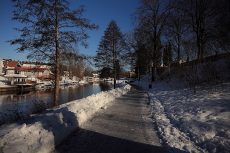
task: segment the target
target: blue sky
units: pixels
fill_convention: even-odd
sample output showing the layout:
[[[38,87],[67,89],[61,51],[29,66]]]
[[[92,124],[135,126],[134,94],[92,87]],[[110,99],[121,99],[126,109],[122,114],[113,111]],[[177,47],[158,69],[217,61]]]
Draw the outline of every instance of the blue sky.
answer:
[[[89,45],[87,49],[82,48],[84,47],[79,47],[80,53],[90,55],[96,55],[96,51],[100,40],[103,35],[106,28],[111,20],[115,20],[123,33],[127,31],[132,30],[130,14],[134,13],[135,9],[139,6],[139,0],[69,0],[71,9],[77,9],[81,5],[85,5],[86,12],[83,13],[83,17],[90,19],[92,23],[99,25],[99,30],[91,30],[87,32],[90,37],[87,41]],[[16,38],[21,34],[14,30],[13,31],[13,27],[23,27],[20,23],[15,21],[11,21],[13,14],[12,12],[14,9],[12,2],[9,0],[0,0],[0,18],[1,22],[0,27],[0,59],[9,59],[22,61],[27,60],[26,57],[29,52],[18,53],[14,50],[18,47],[15,45],[11,45],[4,41],[10,40]]]

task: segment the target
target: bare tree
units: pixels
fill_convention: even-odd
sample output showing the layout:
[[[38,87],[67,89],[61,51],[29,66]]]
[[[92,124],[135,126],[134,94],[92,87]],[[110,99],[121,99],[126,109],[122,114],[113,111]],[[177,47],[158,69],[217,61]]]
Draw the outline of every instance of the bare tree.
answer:
[[[130,71],[134,71],[135,63],[135,56],[136,42],[135,38],[134,33],[133,31],[129,31],[124,33],[124,37],[126,42],[127,50],[126,57],[127,63],[130,67]]]
[[[18,52],[29,51],[28,58],[39,58],[42,60],[48,60],[55,61],[55,84],[54,105],[57,106],[58,105],[59,85],[60,75],[59,71],[60,63],[60,50],[62,46],[77,44],[87,46],[87,43],[85,41],[89,36],[85,33],[85,29],[95,29],[99,28],[94,24],[90,24],[89,20],[85,18],[82,18],[82,14],[85,10],[82,5],[78,10],[69,10],[69,2],[66,0],[11,0],[15,3],[14,7],[17,8],[14,12],[14,16],[12,19],[20,22],[27,25],[21,29],[15,28],[17,31],[21,32],[20,38],[15,39],[8,41],[12,44],[19,44],[20,46],[17,50]]]
[[[151,62],[152,60],[149,55],[150,53],[147,49],[147,47],[146,47],[149,42],[149,41],[142,31],[135,29],[135,31],[125,33],[125,35],[126,45],[127,45],[129,50],[127,60],[128,58],[129,63],[131,66],[131,71],[133,71],[135,67],[136,75],[137,73],[139,77],[140,74],[145,74],[150,71],[151,71]]]
[[[136,11],[133,15],[133,21],[137,28],[143,32],[146,37],[150,40],[148,44],[149,49],[153,65],[152,68],[152,82],[155,81],[155,70],[160,61],[159,59],[161,56],[161,48],[162,50],[161,41],[161,37],[164,29],[165,23],[169,13],[167,8],[166,1],[162,0],[141,0],[140,3],[141,3],[140,7],[138,7]]]
[[[213,39],[215,38],[215,31],[218,29],[215,29],[214,25],[216,18],[216,14],[218,9],[220,5],[219,1],[213,0],[186,0],[182,2],[184,7],[184,10],[188,19],[192,29],[196,37],[197,55],[198,62],[199,61],[203,58],[205,54],[207,54],[211,51],[209,50],[214,48],[213,44],[217,40]],[[209,49],[206,48],[209,47]]]
[[[224,0],[220,0],[218,1],[219,5],[219,8],[217,9],[216,10],[215,26],[214,26],[217,45],[217,47],[226,52],[229,52],[230,50],[230,16],[230,1]]]
[[[183,37],[188,37],[189,33],[189,27],[185,12],[184,13],[183,7],[184,7],[181,2],[181,0],[174,0],[169,4],[170,12],[168,18],[166,21],[167,25],[166,23],[165,33],[168,40],[169,38],[175,44],[177,56],[177,61],[179,62],[181,59],[181,48]]]

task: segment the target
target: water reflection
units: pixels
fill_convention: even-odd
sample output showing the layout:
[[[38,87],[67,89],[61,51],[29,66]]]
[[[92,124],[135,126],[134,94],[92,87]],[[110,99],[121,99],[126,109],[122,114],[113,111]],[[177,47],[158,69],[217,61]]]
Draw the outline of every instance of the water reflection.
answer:
[[[39,101],[39,100],[48,101],[52,102],[54,98],[54,94],[53,96],[54,90],[51,88],[44,88],[35,91],[21,92],[13,92],[15,93],[6,94],[0,93],[0,112],[4,113],[6,111],[15,109],[15,107],[21,108],[25,108],[29,106],[32,102],[36,100]],[[59,91],[59,104],[67,103],[68,102],[86,97],[100,92],[109,90],[112,86],[110,84],[100,83],[98,84],[92,84],[78,85],[80,84],[68,86],[60,86]]]

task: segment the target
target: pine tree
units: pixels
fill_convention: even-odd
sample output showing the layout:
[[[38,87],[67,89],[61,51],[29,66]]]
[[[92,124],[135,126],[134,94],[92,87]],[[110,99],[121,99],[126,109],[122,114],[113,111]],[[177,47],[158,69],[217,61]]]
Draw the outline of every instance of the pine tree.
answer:
[[[121,66],[122,61],[124,58],[125,47],[125,43],[123,35],[120,30],[120,29],[117,25],[116,21],[112,20],[104,32],[104,36],[102,36],[100,43],[99,41],[99,46],[97,51],[97,54],[95,58],[95,66],[102,69],[102,68],[106,67],[112,69],[114,73],[113,75],[114,77],[114,88],[116,88],[116,82],[118,69],[117,68],[118,63],[117,63],[119,60],[119,65]]]

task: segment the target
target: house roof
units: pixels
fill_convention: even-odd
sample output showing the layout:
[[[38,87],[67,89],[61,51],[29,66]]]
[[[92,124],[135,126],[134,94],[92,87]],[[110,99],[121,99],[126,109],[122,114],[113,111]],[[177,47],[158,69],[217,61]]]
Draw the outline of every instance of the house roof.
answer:
[[[18,67],[19,62],[17,61],[7,61],[9,62],[5,62],[7,68],[8,67]]]

